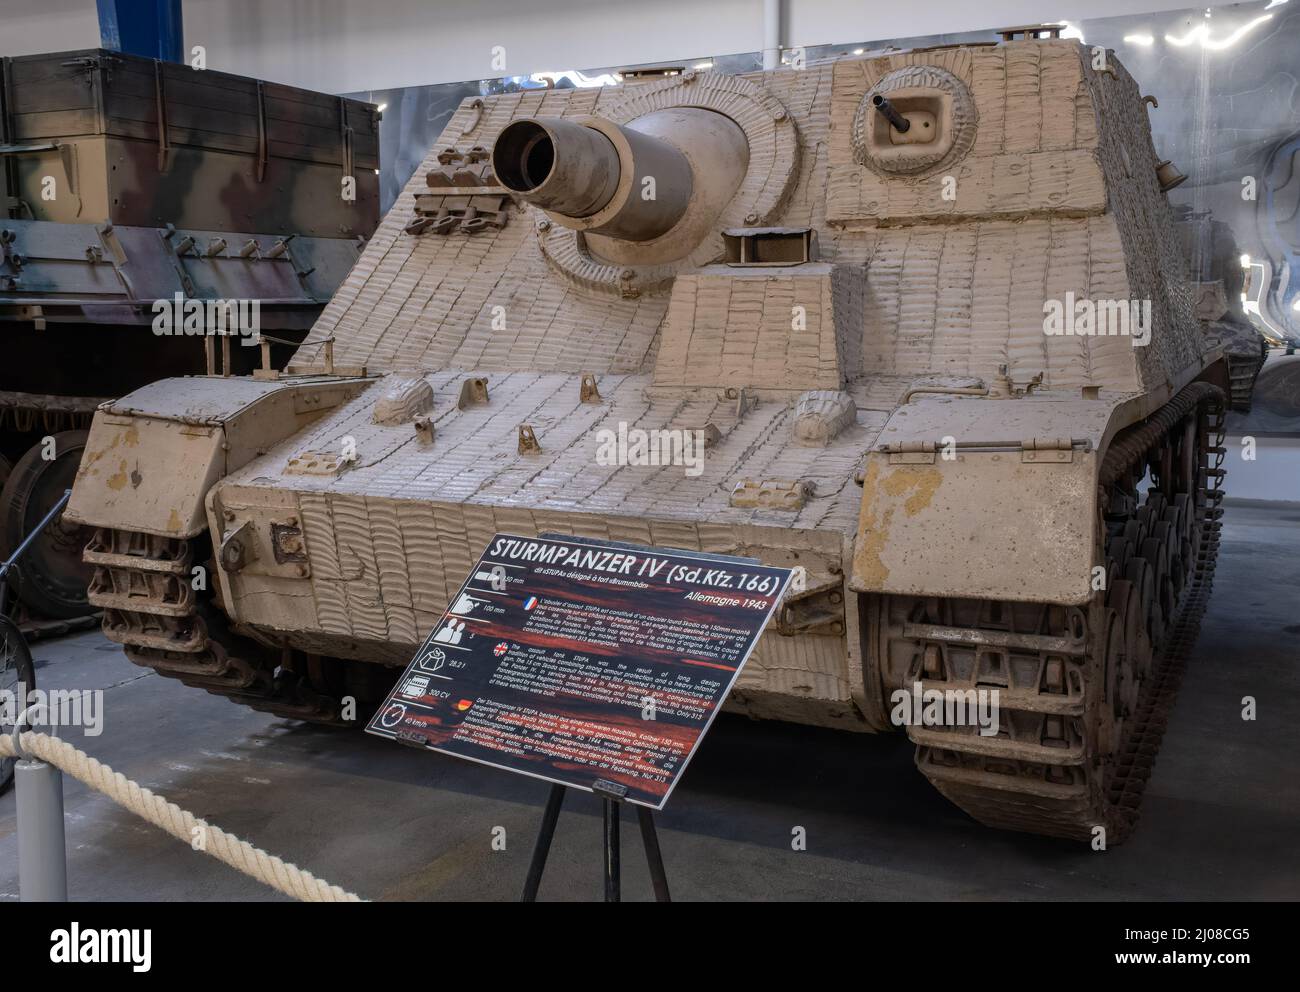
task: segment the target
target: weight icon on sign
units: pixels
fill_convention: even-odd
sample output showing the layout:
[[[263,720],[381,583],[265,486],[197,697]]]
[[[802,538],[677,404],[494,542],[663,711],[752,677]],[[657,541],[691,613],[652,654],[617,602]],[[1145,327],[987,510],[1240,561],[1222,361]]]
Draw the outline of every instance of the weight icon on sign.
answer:
[[[428,672],[435,672],[442,668],[446,661],[446,657],[445,652],[440,648],[434,647],[423,653],[419,659],[418,664],[421,669]]]

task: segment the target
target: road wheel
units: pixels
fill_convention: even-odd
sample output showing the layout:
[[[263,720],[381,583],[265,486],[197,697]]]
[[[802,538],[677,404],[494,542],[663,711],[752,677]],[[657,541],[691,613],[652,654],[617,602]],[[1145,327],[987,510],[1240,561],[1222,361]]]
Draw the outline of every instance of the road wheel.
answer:
[[[91,535],[90,529],[65,524],[61,517],[52,522],[30,546],[17,566],[18,578],[14,585],[19,599],[36,615],[58,619],[71,619],[91,612],[86,596],[92,570],[82,562],[82,553]],[[51,508],[73,484],[87,437],[87,431],[68,431],[52,435],[54,458],[47,460],[42,455],[47,446],[41,442],[29,449],[14,466],[0,493],[0,538],[7,553],[11,553],[28,533],[34,530]]]

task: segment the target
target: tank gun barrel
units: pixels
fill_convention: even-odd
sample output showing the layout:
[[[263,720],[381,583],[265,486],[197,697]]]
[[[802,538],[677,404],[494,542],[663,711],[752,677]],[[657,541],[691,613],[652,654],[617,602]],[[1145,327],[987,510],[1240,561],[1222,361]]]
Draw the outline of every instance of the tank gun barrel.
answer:
[[[513,121],[499,135],[492,151],[492,166],[498,181],[526,201],[544,209],[575,217],[589,217],[606,206],[616,193],[620,177],[620,165],[616,147],[599,130],[559,118],[532,118]]]
[[[513,120],[498,134],[490,157],[497,180],[524,201],[545,210],[553,221],[566,227],[623,242],[651,242],[674,228],[702,197],[714,201],[713,187],[721,182],[732,185],[725,193],[728,199],[749,160],[744,133],[730,120],[710,111],[682,108],[652,113],[625,125],[599,117],[532,117]]]
[[[562,118],[535,117],[516,120],[502,130],[492,150],[492,165],[499,182],[526,201],[547,211],[555,221],[565,226],[629,241],[647,241],[666,233],[681,219],[689,203],[693,184],[692,168],[682,151],[664,139],[598,117]]]

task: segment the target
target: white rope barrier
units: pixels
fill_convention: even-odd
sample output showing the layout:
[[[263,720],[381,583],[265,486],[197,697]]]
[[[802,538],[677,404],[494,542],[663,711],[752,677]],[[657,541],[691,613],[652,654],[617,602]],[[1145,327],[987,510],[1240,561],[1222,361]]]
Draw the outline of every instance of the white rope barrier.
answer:
[[[358,896],[323,880],[204,821],[91,757],[65,741],[43,733],[23,732],[18,747],[10,734],[0,735],[0,757],[37,758],[54,766],[108,797],[131,812],[187,844],[199,837],[202,841],[198,849],[261,882],[293,898],[311,902],[361,902]]]

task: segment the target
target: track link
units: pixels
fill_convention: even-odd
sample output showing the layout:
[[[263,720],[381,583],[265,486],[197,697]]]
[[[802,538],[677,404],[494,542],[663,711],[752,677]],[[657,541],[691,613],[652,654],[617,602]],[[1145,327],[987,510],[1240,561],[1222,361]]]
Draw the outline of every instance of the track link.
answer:
[[[103,610],[103,633],[110,639],[123,645],[128,660],[186,684],[281,717],[337,726],[354,726],[363,722],[385,694],[397,672],[379,665],[311,655],[288,648],[276,648],[230,630],[222,613],[194,587],[195,545],[190,541],[119,530],[98,529],[83,556],[94,569],[88,593],[89,603]]]
[[[1264,364],[1264,356],[1257,356],[1229,354],[1226,356],[1229,373],[1230,385],[1229,397],[1231,410],[1248,413],[1251,409],[1254,387],[1258,376]]]

